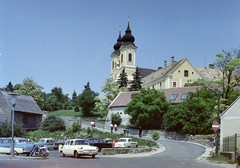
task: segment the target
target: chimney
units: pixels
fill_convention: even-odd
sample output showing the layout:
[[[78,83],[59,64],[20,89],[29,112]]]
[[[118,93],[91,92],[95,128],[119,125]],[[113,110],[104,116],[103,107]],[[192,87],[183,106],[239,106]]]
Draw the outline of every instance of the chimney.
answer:
[[[214,69],[214,64],[209,64],[209,69]]]
[[[165,59],[164,64],[164,69],[167,65],[167,61]]]
[[[171,60],[172,65],[175,61],[174,60],[174,56],[173,57],[172,55]]]

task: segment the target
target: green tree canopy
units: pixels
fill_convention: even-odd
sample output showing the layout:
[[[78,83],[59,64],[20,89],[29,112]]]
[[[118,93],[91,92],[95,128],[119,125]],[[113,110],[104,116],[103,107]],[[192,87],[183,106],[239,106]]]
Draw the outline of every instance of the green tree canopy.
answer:
[[[43,91],[42,93],[43,87],[39,85],[31,78],[27,77],[27,78],[23,80],[22,84],[17,85],[19,86],[17,90],[13,91],[16,93],[26,95],[32,96],[33,98],[36,102],[40,108],[43,108],[44,104]]]
[[[118,79],[116,83],[118,84],[119,88],[126,87],[127,87],[128,83],[128,76],[126,72],[125,73],[125,68],[123,68],[123,69],[119,75]]]
[[[121,91],[128,91],[127,87],[123,87],[119,88],[117,84],[113,78],[111,77],[112,78],[107,78],[105,81],[104,86],[102,86],[102,92],[106,94],[100,100],[97,96],[96,99],[96,111],[100,111],[106,113],[107,113],[108,107],[110,104],[116,97]]]
[[[79,104],[81,108],[83,116],[93,116],[93,109],[95,108],[96,98],[99,94],[96,92],[92,91],[90,87],[90,83],[88,82],[87,81],[87,85],[84,86],[85,88],[81,94],[80,94],[78,98],[79,100]]]
[[[216,105],[217,96],[216,92],[211,90],[207,88],[203,88],[194,93],[189,93],[189,94],[186,100],[182,102],[182,103],[175,106],[164,115],[164,128],[168,131],[175,131],[179,133],[196,135],[197,134],[207,134],[212,133],[212,129],[211,127],[213,120],[217,120],[214,117],[217,112],[214,108]]]
[[[131,75],[133,75],[133,79],[134,80],[130,81],[130,89],[128,90],[133,91],[137,91],[141,89],[142,87],[141,86],[142,82],[141,81],[142,78],[139,70],[137,66],[136,69],[134,73]]]
[[[221,85],[222,89],[222,98],[226,99],[227,101],[230,95],[234,90],[236,86],[240,86],[240,58],[238,54],[240,53],[238,49],[236,52],[227,52],[223,50],[222,49],[222,53],[216,54],[216,60],[214,63],[214,64],[222,73],[221,79],[218,81],[216,82]],[[225,103],[229,105],[232,102],[227,102]]]
[[[127,105],[127,106],[124,112],[132,117],[130,120],[131,123],[141,127],[145,129],[161,128],[163,123],[163,115],[168,112],[171,106],[170,102],[166,100],[164,93],[154,89],[141,89],[141,91],[137,93],[133,93],[131,97],[132,99]]]

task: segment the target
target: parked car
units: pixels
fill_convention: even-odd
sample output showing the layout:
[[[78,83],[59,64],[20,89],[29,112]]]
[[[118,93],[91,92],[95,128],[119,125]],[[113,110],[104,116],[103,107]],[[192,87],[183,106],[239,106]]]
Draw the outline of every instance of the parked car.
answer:
[[[115,148],[119,148],[117,147],[122,148],[137,148],[138,147],[138,143],[133,141],[133,139],[131,138],[121,138],[116,141],[118,142],[115,142],[114,147]]]
[[[91,146],[95,146],[98,147],[99,151],[100,152],[102,148],[112,148],[112,143],[111,142],[107,142],[105,138],[86,138]]]
[[[55,148],[53,149],[58,149],[59,145],[64,145],[67,140],[70,140],[70,138],[63,138],[61,139],[57,142],[55,142]]]
[[[59,148],[58,148],[60,155],[64,157],[66,155],[75,156],[75,158],[77,158],[83,156],[92,156],[92,158],[95,158],[95,154],[96,156],[98,153],[98,148],[94,146],[90,146],[90,145],[86,139],[70,139],[72,140],[67,140],[64,145],[59,145]]]
[[[41,146],[45,146],[45,147],[49,149],[47,150],[53,150],[57,147],[55,147],[55,143],[56,143],[54,139],[50,138],[42,138],[37,142],[34,144]]]
[[[34,144],[29,143],[28,139],[20,137],[14,137],[14,152],[16,155],[21,154],[27,154],[25,155],[29,156]],[[0,142],[0,153],[5,154],[10,154],[11,152],[12,137],[7,137],[9,138],[2,138]]]

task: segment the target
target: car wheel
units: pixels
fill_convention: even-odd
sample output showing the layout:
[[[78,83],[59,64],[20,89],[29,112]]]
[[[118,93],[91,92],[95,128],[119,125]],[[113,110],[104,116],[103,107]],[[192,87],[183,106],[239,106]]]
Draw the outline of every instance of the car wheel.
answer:
[[[136,145],[136,148],[138,148],[138,145]]]
[[[14,150],[14,155],[19,155],[19,153],[18,152]]]
[[[62,152],[60,152],[60,155],[63,157],[65,157],[65,154]]]
[[[95,155],[92,155],[92,158],[95,158]]]
[[[79,156],[78,152],[76,150],[74,153],[75,158],[78,158]]]

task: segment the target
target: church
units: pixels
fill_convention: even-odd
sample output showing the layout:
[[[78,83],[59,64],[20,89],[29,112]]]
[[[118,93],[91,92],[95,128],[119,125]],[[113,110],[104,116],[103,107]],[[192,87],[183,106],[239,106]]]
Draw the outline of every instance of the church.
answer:
[[[221,75],[221,71],[214,69],[214,64],[209,64],[209,68],[203,67],[194,67],[187,58],[183,58],[179,61],[174,60],[174,56],[171,57],[171,61],[168,65],[166,60],[163,61],[164,65],[163,67],[158,67],[157,69],[153,69],[138,67],[141,75],[143,84],[142,83],[142,88],[146,88],[163,89],[183,87],[188,83],[190,83],[198,79],[214,79],[212,80],[220,79]],[[137,47],[134,42],[135,42],[135,38],[132,34],[130,27],[130,21],[128,20],[127,28],[124,36],[121,36],[121,32],[119,29],[119,35],[116,44],[113,45],[114,50],[111,55],[111,73],[110,77],[111,77],[115,80],[117,80],[124,67],[128,77],[128,81],[132,81],[133,77],[132,75],[135,71],[137,66],[136,63],[137,57],[136,53]]]
[[[195,86],[189,87],[185,87],[184,88],[185,84],[193,82],[198,79],[215,80],[220,79],[222,75],[220,70],[215,69],[213,64],[209,64],[209,67],[199,67],[193,66],[187,58],[182,58],[181,60],[175,61],[174,56],[171,57],[171,62],[168,64],[166,60],[163,61],[163,67],[158,67],[157,70],[145,68],[138,67],[139,70],[142,77],[142,88],[149,88],[158,90],[162,92],[166,95],[166,99],[170,101],[172,105],[182,103],[186,98],[189,92],[196,92],[199,87]],[[118,79],[119,75],[124,68],[128,76],[128,81],[134,80],[132,75],[136,69],[136,60],[137,58],[136,53],[137,47],[134,42],[135,42],[135,38],[132,34],[130,27],[130,22],[128,21],[127,28],[123,37],[121,37],[121,31],[119,31],[119,35],[116,43],[113,48],[115,49],[111,55],[111,76],[114,80]],[[129,120],[132,117],[124,113],[127,104],[131,101],[131,95],[136,92],[120,92],[118,95],[108,107],[109,108],[106,121],[105,123],[105,127],[108,128],[111,122],[111,114],[120,114],[122,121],[122,125],[130,125]]]

